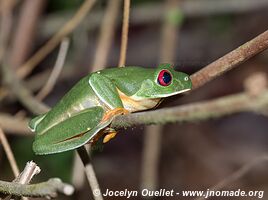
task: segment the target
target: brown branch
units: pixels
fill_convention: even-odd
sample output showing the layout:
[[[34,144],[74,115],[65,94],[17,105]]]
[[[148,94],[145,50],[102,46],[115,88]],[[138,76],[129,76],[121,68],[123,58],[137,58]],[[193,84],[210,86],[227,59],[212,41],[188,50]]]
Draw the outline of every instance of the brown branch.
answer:
[[[248,42],[242,45],[236,49],[217,60],[202,69],[191,76],[191,79],[193,83],[193,89],[195,89],[214,79],[224,73],[230,70],[254,56],[259,53],[267,49],[268,47],[268,31],[265,31],[265,32],[256,37]]]
[[[120,55],[119,62],[118,66],[121,67],[125,65],[127,49],[128,37],[129,22],[130,8],[130,0],[124,0],[124,6],[123,23],[122,27],[121,44]]]
[[[57,46],[60,42],[60,41],[74,30],[80,23],[82,21],[93,6],[96,0],[85,0],[81,7],[80,7],[76,13],[55,35],[40,49],[22,66],[18,69],[18,76],[22,78],[28,75],[34,68],[36,66]]]

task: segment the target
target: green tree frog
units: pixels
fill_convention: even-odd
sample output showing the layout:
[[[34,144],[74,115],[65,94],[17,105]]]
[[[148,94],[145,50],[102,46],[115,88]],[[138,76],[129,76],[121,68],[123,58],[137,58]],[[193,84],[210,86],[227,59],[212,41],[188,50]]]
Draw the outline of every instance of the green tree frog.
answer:
[[[114,131],[109,132],[109,125],[115,116],[153,108],[159,104],[162,98],[168,97],[174,95],[190,90],[192,85],[191,81],[188,75],[184,73],[175,71],[171,64],[162,64],[155,68],[132,67],[114,68],[106,69],[92,73],[83,78],[48,112],[33,118],[29,123],[29,128],[36,133],[33,145],[33,149],[36,154],[49,154],[62,152],[77,148],[100,137],[100,134],[107,134],[104,138],[105,143],[115,135]]]

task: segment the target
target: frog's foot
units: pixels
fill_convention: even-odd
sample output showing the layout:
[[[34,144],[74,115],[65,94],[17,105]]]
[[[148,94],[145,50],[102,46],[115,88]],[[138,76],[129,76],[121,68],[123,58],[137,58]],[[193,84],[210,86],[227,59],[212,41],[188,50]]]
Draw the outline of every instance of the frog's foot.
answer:
[[[116,131],[113,129],[109,129],[107,134],[105,135],[103,139],[103,143],[106,143],[112,139],[117,135],[117,131]]]
[[[115,108],[115,109],[107,111],[104,115],[101,122],[104,122],[110,119],[115,116],[123,114],[129,114],[129,111],[124,108]]]

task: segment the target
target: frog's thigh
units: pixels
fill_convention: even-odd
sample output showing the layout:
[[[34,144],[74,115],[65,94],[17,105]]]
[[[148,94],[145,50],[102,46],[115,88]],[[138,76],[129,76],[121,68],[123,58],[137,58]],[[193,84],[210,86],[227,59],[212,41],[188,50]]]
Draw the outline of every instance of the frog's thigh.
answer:
[[[114,84],[110,79],[102,75],[101,76],[101,72],[97,73],[93,73],[90,77],[89,80],[89,84],[94,91],[95,93],[100,99],[103,102],[111,109],[120,108],[124,107],[123,106],[122,102],[115,85]]]
[[[35,140],[33,144],[33,149],[35,153],[40,154],[48,154],[61,152],[77,148],[77,147],[81,146],[94,137],[97,132],[108,125],[110,121],[105,122],[107,123],[100,123],[104,115],[104,111],[102,107],[94,107],[85,110],[77,115],[73,116],[49,129],[48,131],[41,135],[37,134]]]

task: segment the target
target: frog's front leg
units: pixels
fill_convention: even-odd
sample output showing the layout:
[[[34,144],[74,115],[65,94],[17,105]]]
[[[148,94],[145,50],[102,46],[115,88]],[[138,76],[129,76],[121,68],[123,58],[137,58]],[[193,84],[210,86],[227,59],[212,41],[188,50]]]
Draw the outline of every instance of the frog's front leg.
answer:
[[[108,120],[112,117],[123,114],[129,114],[129,111],[124,108],[117,108],[110,110],[106,111],[106,112],[103,117],[102,120],[104,122]]]
[[[100,123],[104,123],[108,121],[110,121],[115,117],[122,114],[127,114],[130,112],[124,108],[119,94],[113,82],[108,78],[101,74],[101,72],[97,72],[97,73],[92,74],[89,79],[89,83],[94,92],[102,102],[106,105],[107,105],[108,109],[104,114],[102,119]],[[107,134],[104,139],[104,142],[108,142],[111,139],[116,136],[116,131],[112,131],[114,132],[106,132]]]

